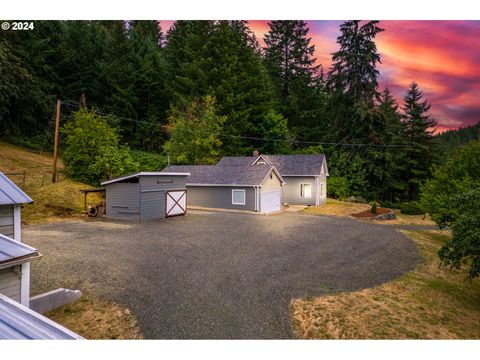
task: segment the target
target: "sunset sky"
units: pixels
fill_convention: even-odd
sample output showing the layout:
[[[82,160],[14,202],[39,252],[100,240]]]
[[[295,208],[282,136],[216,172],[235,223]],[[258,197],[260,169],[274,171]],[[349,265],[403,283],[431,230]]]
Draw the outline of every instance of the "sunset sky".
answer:
[[[378,35],[376,42],[382,61],[379,67],[381,88],[388,86],[396,98],[401,102],[407,88],[412,81],[416,81],[432,105],[431,112],[438,122],[437,131],[441,131],[471,125],[480,121],[480,21],[381,21],[381,26],[386,30]],[[331,53],[337,50],[336,38],[339,34],[339,26],[343,21],[325,21],[307,21],[313,43],[316,47],[317,62],[327,70],[331,63]],[[262,45],[264,34],[268,32],[268,21],[249,21],[250,27]],[[172,21],[161,21],[162,28],[166,30],[171,26]]]

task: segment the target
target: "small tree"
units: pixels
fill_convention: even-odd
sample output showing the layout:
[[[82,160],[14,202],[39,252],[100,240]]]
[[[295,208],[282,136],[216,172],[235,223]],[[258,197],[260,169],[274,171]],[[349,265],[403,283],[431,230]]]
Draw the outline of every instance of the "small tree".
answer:
[[[182,111],[175,107],[170,110],[168,118],[167,132],[170,138],[164,146],[165,153],[171,156],[172,162],[180,164],[211,164],[216,162],[220,155],[220,151],[222,144],[219,134],[227,117],[217,115],[215,104],[215,99],[211,96],[206,96],[203,100],[195,99]]]
[[[136,171],[137,167],[129,153],[128,148],[119,148],[119,138],[115,130],[108,125],[106,118],[97,114],[93,110],[81,109],[73,114],[73,121],[67,124],[64,129],[66,136],[66,146],[63,155],[63,159],[67,173],[77,180],[94,185],[98,185],[100,180],[114,176],[122,175],[129,172]]]
[[[469,276],[474,277],[480,276],[480,161],[480,141],[472,141],[462,148],[453,153],[444,164],[435,170],[432,179],[428,180],[422,188],[421,197],[421,204],[424,209],[440,227],[451,227],[453,237],[439,252],[441,263],[459,269],[463,264],[469,266]]]

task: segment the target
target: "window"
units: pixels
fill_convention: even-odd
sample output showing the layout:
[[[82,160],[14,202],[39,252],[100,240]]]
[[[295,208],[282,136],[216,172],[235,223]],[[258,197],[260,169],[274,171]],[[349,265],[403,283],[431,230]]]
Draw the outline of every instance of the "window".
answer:
[[[322,183],[320,183],[320,196],[324,196],[324,184]]]
[[[232,204],[235,205],[245,205],[245,190],[232,189]]]
[[[311,198],[312,194],[311,189],[311,184],[301,184],[301,197],[307,198]]]

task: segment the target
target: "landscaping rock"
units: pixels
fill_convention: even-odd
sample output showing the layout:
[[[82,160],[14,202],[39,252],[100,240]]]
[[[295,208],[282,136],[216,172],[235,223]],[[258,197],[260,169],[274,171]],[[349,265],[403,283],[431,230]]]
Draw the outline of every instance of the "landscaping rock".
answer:
[[[372,217],[371,219],[374,220],[384,221],[385,220],[392,220],[396,219],[396,216],[394,212],[392,211],[390,211],[390,212],[377,215]]]

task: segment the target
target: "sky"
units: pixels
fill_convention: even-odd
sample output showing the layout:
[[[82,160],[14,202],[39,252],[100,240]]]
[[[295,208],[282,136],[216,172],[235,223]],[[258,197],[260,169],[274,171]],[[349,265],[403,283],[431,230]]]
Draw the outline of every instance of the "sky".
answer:
[[[379,34],[375,40],[381,57],[379,85],[381,90],[387,86],[401,106],[407,89],[413,81],[417,83],[432,106],[430,112],[437,121],[437,132],[475,124],[480,121],[480,21],[381,21],[380,26],[386,30]],[[339,25],[344,21],[315,20],[307,22],[311,43],[315,45],[315,55],[317,62],[327,71],[331,64],[331,54],[339,48],[335,41],[339,35]],[[248,21],[250,27],[262,46],[264,36],[269,30],[268,21],[264,20]],[[161,21],[162,29],[168,29],[173,21]]]

